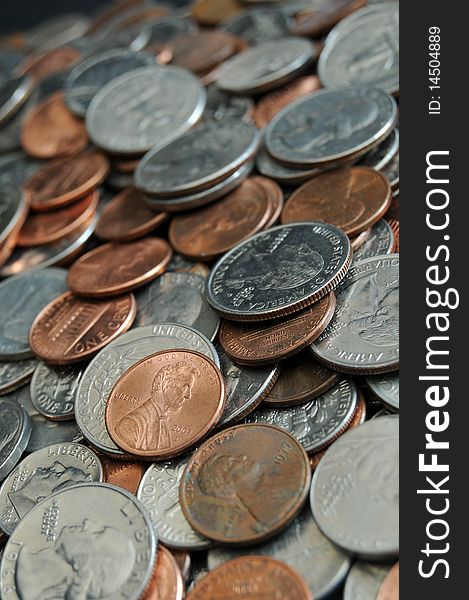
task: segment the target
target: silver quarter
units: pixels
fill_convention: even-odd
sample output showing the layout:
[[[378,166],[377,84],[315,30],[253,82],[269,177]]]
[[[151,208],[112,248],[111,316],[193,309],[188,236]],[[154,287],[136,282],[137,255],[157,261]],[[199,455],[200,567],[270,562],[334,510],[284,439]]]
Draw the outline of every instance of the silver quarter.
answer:
[[[207,101],[203,116],[204,120],[211,120],[222,121],[228,119],[238,119],[250,122],[252,119],[254,108],[254,101],[248,96],[234,96],[221,91],[214,85],[207,87]]]
[[[399,419],[395,415],[369,421],[346,432],[328,449],[314,472],[311,489],[311,504],[314,518],[323,533],[334,543],[351,553],[373,560],[386,559],[397,555],[399,550],[399,449],[398,445],[399,431]]]
[[[258,9],[245,10],[222,22],[220,26],[223,30],[243,39],[251,46],[255,46],[268,41],[286,37],[289,32],[288,21],[285,15],[280,11],[273,8],[260,8]]]
[[[399,372],[366,377],[366,382],[370,388],[379,399],[385,406],[393,411],[399,411]]]
[[[399,131],[396,127],[385,139],[362,158],[357,165],[362,166],[367,166],[377,170],[381,170],[391,163],[392,159],[395,157],[399,150]]]
[[[202,335],[190,327],[169,323],[161,323],[153,325],[136,328],[123,334],[99,352],[86,369],[82,377],[76,394],[75,413],[77,423],[84,436],[96,447],[105,453],[117,456],[125,455],[114,443],[109,436],[105,423],[105,410],[108,397],[114,385],[123,373],[144,357],[159,351],[177,348],[184,348],[200,352],[219,364],[214,346]]]
[[[344,591],[343,600],[376,600],[381,583],[391,567],[390,566],[377,564],[373,564],[360,561],[356,561],[351,568],[346,580]]]
[[[107,84],[93,97],[86,114],[86,124],[90,137],[94,143],[108,152],[118,154],[143,154],[154,146],[161,147],[178,137],[191,128],[198,120],[204,110],[206,93],[198,78],[182,68],[153,66],[140,68],[115,78]]]
[[[181,478],[187,462],[186,458],[182,458],[152,464],[147,470],[140,483],[137,496],[146,509],[157,531],[161,542],[169,547],[194,551],[206,549],[213,545],[211,541],[198,534],[190,525],[183,514],[179,500],[179,490]]]
[[[115,600],[139,600],[150,580],[154,566],[157,540],[150,519],[136,498],[121,488],[104,483],[85,483],[57,492],[33,508],[19,524],[7,544],[3,558],[0,579],[0,592],[13,600],[37,597],[76,598],[111,598]]]
[[[348,426],[353,417],[357,407],[358,397],[357,388],[352,381],[344,379],[320,396],[304,404],[288,408],[271,408],[267,407],[258,409],[246,418],[245,422],[274,425],[286,430],[297,439],[308,453],[316,452],[330,445]]]
[[[207,280],[206,289],[207,300],[217,312],[233,320],[261,320],[292,313],[313,303],[335,288],[346,273],[351,259],[351,249],[348,237],[340,230],[330,224],[309,222],[282,225],[254,235],[225,254],[213,267]]]
[[[54,298],[67,291],[66,278],[66,271],[62,269],[47,269],[40,273],[32,272],[13,277],[0,284],[0,304],[2,308],[0,316],[0,360],[19,360],[33,356],[28,341],[29,331],[33,321],[39,312]]]
[[[85,369],[85,366],[67,365],[61,366],[48,364],[40,362],[37,367],[32,378],[30,387],[31,399],[33,405],[39,413],[50,419],[57,420],[68,420],[74,418],[75,397],[79,382]]]
[[[397,108],[395,100],[383,91],[363,86],[325,90],[300,98],[283,109],[265,128],[265,142],[268,152],[277,160],[286,164],[301,167],[309,167],[360,156],[388,135],[396,122]]]
[[[266,555],[286,563],[295,569],[304,579],[314,596],[314,600],[320,600],[330,594],[345,578],[350,566],[351,560],[349,556],[329,541],[321,532],[314,520],[309,506],[305,506],[303,510],[284,531],[267,542],[239,550],[219,547],[210,549],[208,553],[208,565],[210,570],[229,560],[248,554],[255,555]]]
[[[0,362],[0,395],[7,393],[14,390],[28,382],[31,378],[38,363],[38,361],[34,358],[18,361]]]
[[[209,339],[213,340],[219,328],[220,318],[207,303],[204,296],[205,279],[201,276],[194,273],[173,272],[164,274],[140,290],[136,291],[137,313],[135,322],[136,326],[164,323],[176,323],[194,328]]]
[[[336,311],[329,325],[311,346],[313,354],[319,361],[336,370],[348,373],[376,374],[397,370],[399,363],[399,254],[391,254],[361,260],[353,264],[341,284],[336,290]]]
[[[364,244],[357,249],[353,254],[353,264],[363,259],[392,253],[395,243],[394,234],[391,227],[387,221],[382,218],[371,227],[369,235]]]
[[[4,481],[0,489],[0,527],[7,535],[11,535],[18,524],[35,505],[56,492],[76,484],[103,480],[103,471],[99,458],[92,450],[80,444],[70,443],[52,445],[30,454],[20,462]]]
[[[4,479],[20,460],[22,454],[26,448],[31,432],[31,425],[28,416],[19,404],[15,403],[10,397],[0,397],[0,481]]]
[[[26,210],[26,203],[21,190],[11,185],[0,185],[0,248],[17,226],[19,220]]]

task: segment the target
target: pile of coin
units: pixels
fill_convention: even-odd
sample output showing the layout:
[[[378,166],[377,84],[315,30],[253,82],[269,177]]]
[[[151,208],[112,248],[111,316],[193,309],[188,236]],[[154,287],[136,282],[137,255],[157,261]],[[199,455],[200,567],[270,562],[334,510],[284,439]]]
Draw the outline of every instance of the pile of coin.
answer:
[[[0,38],[0,501],[1,599],[62,598],[148,600],[209,600],[224,598],[385,600],[398,598],[399,256],[398,3],[358,0],[200,0],[180,10],[149,0],[116,0],[91,18],[76,14],[59,15],[29,30]]]

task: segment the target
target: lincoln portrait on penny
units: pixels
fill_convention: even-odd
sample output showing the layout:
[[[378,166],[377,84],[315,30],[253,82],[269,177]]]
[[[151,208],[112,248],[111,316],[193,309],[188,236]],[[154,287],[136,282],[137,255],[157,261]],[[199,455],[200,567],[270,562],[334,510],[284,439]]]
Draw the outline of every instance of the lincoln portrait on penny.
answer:
[[[178,413],[186,401],[190,400],[195,382],[200,373],[198,369],[185,362],[180,361],[160,368],[153,379],[148,399],[120,420],[116,427],[116,432],[119,437],[136,450],[163,449],[170,448],[172,443],[171,432],[167,422],[173,413]]]

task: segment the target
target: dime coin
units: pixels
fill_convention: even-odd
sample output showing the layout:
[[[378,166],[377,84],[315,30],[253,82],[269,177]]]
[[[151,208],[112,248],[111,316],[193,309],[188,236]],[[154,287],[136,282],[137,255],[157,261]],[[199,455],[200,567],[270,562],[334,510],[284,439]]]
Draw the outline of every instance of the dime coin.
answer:
[[[99,90],[93,98],[86,112],[86,127],[93,142],[108,152],[118,154],[143,154],[156,144],[160,147],[183,134],[197,122],[203,111],[205,103],[205,92],[199,80],[189,72],[177,67],[161,67],[153,66],[136,69],[115,78]]]
[[[365,558],[375,559],[383,559],[397,555],[399,547],[398,534],[398,474],[399,470],[398,451],[398,434],[399,422],[398,417],[383,417],[368,422],[345,433],[329,448],[319,464],[314,474],[311,489],[311,504],[314,518],[321,530],[330,540],[346,550]]]
[[[146,467],[142,462],[134,461],[115,460],[105,455],[100,455],[100,459],[103,467],[104,477],[104,481],[122,488],[126,490],[135,496],[137,495],[137,491],[141,480],[145,472]]]
[[[8,543],[2,561],[2,570],[0,578],[0,591],[15,600],[35,595],[53,594],[65,597],[80,588],[86,596],[91,594],[111,597],[115,600],[139,600],[150,580],[156,552],[156,537],[150,521],[140,504],[131,494],[117,487],[100,483],[84,483],[57,492],[33,508],[17,527]],[[20,552],[12,552],[19,547]],[[54,568],[46,568],[53,563]]]
[[[399,563],[396,563],[385,577],[383,581],[380,586],[377,597],[377,600],[399,600]]]
[[[288,36],[288,22],[286,16],[279,10],[272,8],[260,8],[258,9],[246,10],[231,17],[222,23],[222,29],[242,38],[251,46],[254,46],[264,42]]]
[[[16,389],[29,381],[38,363],[35,358],[4,362],[0,362],[0,395],[7,393]]]
[[[29,214],[19,234],[17,244],[22,247],[26,247],[37,246],[50,243],[73,234],[82,229],[83,225],[87,224],[96,212],[99,200],[99,192],[95,191],[73,204],[54,211],[45,213]]]
[[[260,323],[254,324],[230,321],[223,321],[221,327],[219,336],[220,342],[228,355],[237,363],[251,366],[274,362],[291,356],[307,346],[320,335],[332,318],[336,304],[334,292],[330,292],[327,296],[302,311],[287,316],[278,322]]]
[[[168,461],[153,463],[147,470],[141,481],[137,494],[138,498],[146,509],[157,531],[161,542],[171,548],[178,548],[193,551],[206,549],[213,545],[211,541],[198,534],[189,524],[182,511],[179,499],[179,490],[183,472],[187,463],[187,458],[179,458]]]
[[[389,565],[372,564],[360,561],[356,561],[353,565],[347,577],[344,592],[344,600],[355,600],[358,598],[361,600],[376,600],[380,585],[389,570]]]
[[[311,453],[316,452],[332,444],[349,426],[357,409],[358,395],[356,386],[349,380],[344,379],[318,397],[306,403],[288,408],[265,407],[258,410],[247,417],[246,422],[253,423],[275,425],[287,431],[301,443],[306,452]]]
[[[171,249],[165,240],[154,237],[148,237],[143,239],[124,244],[111,243],[100,246],[87,253],[75,262],[68,272],[67,281],[69,287],[75,294],[97,298],[118,295],[134,289],[152,280],[162,273],[171,256]]]
[[[61,366],[50,365],[45,363],[39,362],[32,378],[30,388],[31,400],[33,405],[39,413],[52,420],[68,420],[74,418],[75,397],[77,388],[84,371],[84,367],[67,365]]]
[[[9,120],[25,102],[29,96],[32,90],[33,84],[31,79],[23,76],[5,81],[0,83],[0,126]]]
[[[21,144],[27,153],[38,158],[54,158],[59,156],[76,154],[85,148],[88,143],[88,137],[83,122],[71,114],[65,106],[63,92],[57,92],[46,99],[30,112],[24,120],[21,133]]]
[[[210,549],[208,553],[208,566],[211,571],[223,563],[244,555],[259,555],[270,556],[291,566],[301,575],[314,595],[315,600],[319,600],[325,597],[344,580],[351,563],[349,556],[334,545],[323,535],[315,523],[309,506],[305,506],[301,513],[295,518],[286,530],[267,542],[243,549],[221,548],[221,547]]]
[[[242,121],[237,122],[229,121],[224,122],[210,121],[163,147],[158,146],[143,157],[138,166],[135,175],[136,186],[146,194],[158,196],[173,196],[182,195],[212,186],[235,171],[255,154],[259,143],[259,132],[255,127]]]
[[[166,221],[169,217],[168,213],[151,211],[147,206],[142,198],[141,194],[134,188],[128,188],[113,198],[106,206],[101,213],[95,231],[96,236],[103,240],[119,242],[135,240],[146,235]]]
[[[109,169],[109,163],[103,155],[95,152],[90,152],[78,156],[47,162],[32,175],[24,184],[24,192],[33,209],[39,211],[48,211],[73,202],[89,193],[105,179]]]
[[[320,221],[332,224],[341,229],[350,236],[355,236],[369,228],[385,214],[391,203],[391,191],[389,183],[382,174],[368,167],[352,167],[341,169],[332,170],[317,176],[304,184],[291,195],[284,207],[281,219],[283,223],[311,221]]]
[[[151,581],[145,591],[142,600],[159,600],[164,598],[166,600],[182,600],[184,596],[184,583],[182,575],[175,559],[169,550],[163,547],[159,547],[156,561]]]
[[[23,195],[20,190],[12,185],[0,185],[0,248],[11,238],[17,238],[18,233],[22,226],[26,218],[28,210],[28,206]]]
[[[237,119],[250,122],[254,111],[254,101],[248,96],[235,96],[225,93],[218,89],[215,85],[210,85],[207,90],[207,103],[203,115],[204,121],[209,120],[224,121],[227,119]]]
[[[114,385],[125,372],[140,360],[157,351],[181,348],[202,353],[218,365],[219,361],[215,348],[204,336],[190,327],[171,323],[161,323],[152,326],[138,327],[120,336],[105,348],[91,361],[80,381],[76,396],[75,414],[78,425],[86,438],[96,447],[102,451],[113,456],[122,456],[123,452],[112,441],[105,426],[104,413],[107,400]]]
[[[245,590],[243,596],[245,600],[253,600],[263,594],[266,598],[283,597],[298,600],[313,600],[312,594],[305,582],[296,571],[284,563],[267,556],[244,556],[225,563],[209,573],[198,582],[188,596],[187,600],[206,600],[210,598],[229,598],[239,593],[239,589]]]
[[[220,319],[207,303],[204,296],[205,279],[196,273],[184,272],[173,272],[165,274],[137,292],[136,296],[137,306],[136,326],[155,324],[163,322],[174,323],[191,327],[205,335],[208,339],[213,340],[218,330]]]
[[[259,178],[248,178],[238,188],[217,202],[197,211],[174,217],[169,228],[169,239],[174,249],[183,255],[194,259],[207,260],[213,259],[229,250],[241,241],[252,236],[263,228],[269,216],[270,206],[268,197],[264,189],[258,182]]]
[[[311,3],[308,3],[304,12],[300,12],[297,16],[296,22],[291,28],[291,34],[317,37],[325,33],[332,27],[354,11],[360,8],[366,4],[366,0],[315,0]]]
[[[330,90],[322,90],[301,98],[285,107],[269,124],[265,130],[265,142],[267,150],[275,159],[288,165],[303,167],[311,167],[330,162],[358,157],[387,136],[394,126],[397,112],[396,104],[392,97],[380,90],[366,87],[350,87]]]
[[[387,138],[386,138],[362,158],[359,163],[360,166],[368,166],[377,170],[381,170],[389,164],[399,151],[399,131],[396,127]]]
[[[28,416],[21,406],[8,397],[0,397],[0,481],[4,479],[16,465],[27,446],[31,433],[31,425]]]
[[[384,373],[399,369],[399,255],[393,254],[365,259],[353,264],[339,288],[336,290],[337,304],[336,312],[329,325],[311,346],[313,354],[318,360],[336,370],[349,373]]]
[[[301,509],[309,489],[310,479],[310,469],[307,455],[299,443],[288,433],[276,427],[265,425],[242,424],[220,432],[202,445],[190,458],[182,478],[180,490],[180,502],[185,516],[194,529],[203,535],[218,542],[234,544],[251,544],[268,538],[285,528]]]
[[[384,219],[380,219],[371,227],[369,235],[363,244],[356,250],[354,250],[353,261],[355,263],[360,260],[380,255],[389,254],[393,252],[395,241],[392,229],[388,222]]]
[[[366,382],[372,391],[386,407],[393,411],[399,410],[399,372],[367,377]]]
[[[270,90],[291,80],[309,64],[315,57],[315,48],[309,40],[293,37],[284,37],[279,39],[264,42],[243,52],[227,61],[221,66],[216,78],[216,85],[225,92],[240,94],[253,94]]]
[[[77,116],[84,117],[87,109],[94,95],[105,85],[113,79],[125,73],[141,67],[155,65],[155,58],[148,54],[119,49],[114,49],[91,56],[74,67],[68,76],[64,86],[65,102],[68,108]]]
[[[269,319],[295,312],[319,300],[333,289],[346,274],[351,258],[350,242],[344,233],[332,225],[320,223],[295,223],[276,227],[260,233],[241,243],[223,256],[212,269],[206,284],[207,300],[215,310],[228,319],[245,321]]]
[[[0,316],[0,359],[5,360],[21,360],[33,356],[28,341],[28,333],[35,317],[51,300],[66,290],[66,271],[61,269],[45,269],[41,272],[31,272],[13,277],[0,284],[0,304],[2,308]]]
[[[94,481],[101,481],[103,476],[102,466],[98,457],[92,450],[80,444],[72,443],[63,443],[49,446],[30,454],[20,462],[4,481],[0,489],[0,528],[10,537],[18,524],[35,505],[48,497],[55,492],[76,484]]]

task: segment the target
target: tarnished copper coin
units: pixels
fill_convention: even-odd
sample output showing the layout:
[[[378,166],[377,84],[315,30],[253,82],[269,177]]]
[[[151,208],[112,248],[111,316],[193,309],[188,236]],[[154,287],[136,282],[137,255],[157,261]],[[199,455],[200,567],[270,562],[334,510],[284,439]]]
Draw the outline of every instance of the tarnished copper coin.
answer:
[[[211,438],[198,449],[189,460],[181,481],[180,502],[184,514],[193,528],[206,537],[222,543],[239,544],[250,544],[267,538],[282,530],[300,510],[308,493],[311,475],[308,458],[301,444],[286,431],[270,425],[244,424],[227,429]]]
[[[307,8],[296,17],[296,24],[291,27],[291,33],[295,35],[317,37],[325,33],[345,17],[366,4],[368,0],[322,0],[314,2],[314,9]]]
[[[234,15],[244,9],[242,2],[238,0],[223,0],[223,3],[218,0],[196,0],[191,9],[192,11],[192,16],[200,25],[216,25],[225,19]]]
[[[99,202],[99,192],[95,190],[84,198],[70,205],[51,212],[44,213],[30,213],[20,232],[17,242],[18,246],[27,247],[37,246],[50,243],[63,238],[74,233],[79,230],[88,223],[95,213]]]
[[[397,562],[391,569],[382,582],[377,595],[377,600],[399,600],[399,562]]]
[[[339,378],[338,374],[318,363],[312,358],[308,352],[304,352],[288,360],[283,363],[281,372],[277,381],[268,395],[263,401],[265,405],[276,407],[284,407],[297,405],[311,400],[324,393],[336,383]]]
[[[225,562],[197,582],[194,588],[187,596],[187,600],[221,600],[239,598],[243,600],[271,600],[275,599],[296,600],[313,600],[313,595],[306,583],[294,569],[285,563],[268,556],[245,556]]]
[[[354,236],[369,228],[385,214],[391,204],[391,190],[388,180],[379,172],[367,167],[352,167],[329,171],[315,177],[298,188],[288,199],[282,212],[281,220],[283,224],[300,221],[321,221],[337,226],[350,236]]]
[[[134,289],[147,283],[163,273],[172,253],[170,246],[164,239],[153,237],[148,237],[143,239],[124,244],[114,243],[105,244],[94,249],[84,255],[73,264],[68,272],[67,283],[71,291],[79,295],[90,297],[105,297],[117,295]]]
[[[239,243],[261,230],[267,222],[272,210],[266,190],[256,181],[263,178],[258,177],[245,180],[238,188],[219,201],[194,211],[175,216],[171,222],[169,230],[169,239],[174,249],[183,255],[194,259],[211,260],[231,249]]]
[[[96,353],[122,333],[128,330],[134,320],[136,313],[136,304],[134,296],[130,294],[109,300],[84,300],[66,292],[49,303],[38,315],[33,322],[29,334],[29,343],[34,354],[45,361],[57,364],[66,364],[80,361]]]
[[[142,600],[182,600],[184,596],[184,583],[183,578],[177,563],[171,552],[159,544],[158,553],[152,577],[142,597]]]
[[[30,202],[33,209],[39,211],[48,211],[68,204],[86,195],[101,183],[107,175],[109,170],[109,163],[105,156],[96,152],[89,152],[78,156],[54,160],[43,165],[25,182],[23,187],[26,199]]]
[[[129,188],[124,190],[116,196],[106,205],[99,218],[94,234],[102,240],[119,242],[135,240],[144,236],[166,221],[170,217],[167,213],[150,210],[143,200],[139,191],[134,188]]]
[[[219,334],[219,341],[226,353],[237,363],[250,366],[258,364],[274,363],[281,359],[292,356],[308,345],[321,334],[332,318],[335,310],[336,301],[334,292],[330,293],[311,306],[301,311],[276,322],[258,323],[254,324],[230,321],[223,321]]]
[[[76,154],[84,149],[88,143],[88,137],[83,120],[76,117],[69,111],[64,102],[64,93],[56,92],[48,97],[29,112],[23,122],[21,132],[21,145],[27,153],[38,158],[55,158],[60,156]]]
[[[80,58],[80,52],[76,49],[68,46],[64,46],[44,53],[30,55],[25,60],[17,69],[19,73],[26,74],[31,77],[37,82],[41,81],[54,74],[71,68],[73,64],[77,62]]]
[[[286,106],[300,97],[314,92],[321,88],[321,82],[317,76],[310,75],[301,77],[290,83],[262,97],[255,107],[254,119],[256,124],[259,128],[263,128]]]
[[[104,481],[111,484],[116,485],[128,491],[136,496],[139,485],[147,466],[141,462],[135,461],[117,460],[113,459],[106,455],[100,453],[99,456],[103,467]]]
[[[116,445],[128,453],[146,458],[163,459],[173,457],[181,453],[207,434],[220,418],[226,402],[226,393],[222,374],[213,362],[199,352],[182,350],[158,352],[142,359],[124,373],[114,386],[109,396],[105,413],[105,421],[110,436]]]

